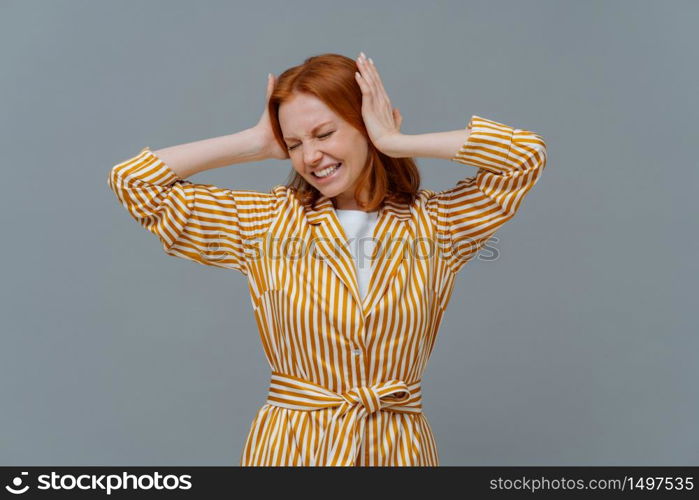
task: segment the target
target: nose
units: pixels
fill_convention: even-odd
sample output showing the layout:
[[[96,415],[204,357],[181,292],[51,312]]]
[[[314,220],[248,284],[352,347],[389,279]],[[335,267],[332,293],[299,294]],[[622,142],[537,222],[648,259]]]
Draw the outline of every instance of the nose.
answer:
[[[322,154],[315,146],[309,145],[304,150],[304,161],[307,168],[312,168],[317,167],[322,157]]]

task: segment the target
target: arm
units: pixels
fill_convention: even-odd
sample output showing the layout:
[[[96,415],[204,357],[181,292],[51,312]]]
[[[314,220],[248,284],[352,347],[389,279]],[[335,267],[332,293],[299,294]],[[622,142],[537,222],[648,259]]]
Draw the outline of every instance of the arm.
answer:
[[[427,157],[451,160],[455,152],[467,141],[471,131],[471,124],[467,128],[452,131],[411,135],[399,133],[383,141],[386,145],[383,149],[388,156],[399,158],[418,157]]]
[[[546,144],[541,136],[533,132],[516,128],[474,115],[469,124],[471,131],[464,143],[451,151],[450,160],[459,163],[478,167],[478,175],[460,180],[454,187],[434,194],[428,202],[433,219],[437,225],[437,231],[448,249],[446,257],[453,271],[458,272],[496,231],[516,214],[525,196],[538,181],[545,167],[547,158]],[[451,132],[442,135],[442,148],[446,148],[450,139]],[[446,150],[432,147],[432,151],[443,157]],[[423,147],[421,151],[431,150]]]
[[[237,133],[164,148],[154,151],[155,155],[163,161],[180,179],[184,179],[202,171],[245,162],[258,161],[265,159],[262,150],[263,143],[258,132],[253,127]]]
[[[181,177],[200,171],[221,166],[227,163],[237,163],[260,157],[254,148],[255,138],[246,132],[167,148],[154,153],[147,146],[137,155],[114,166],[108,175],[108,184],[121,204],[137,222],[160,239],[166,254],[194,261],[201,264],[237,270],[247,275],[246,259],[254,249],[252,243],[266,233],[284,195],[279,187],[269,193],[224,189],[205,184],[194,184]]]

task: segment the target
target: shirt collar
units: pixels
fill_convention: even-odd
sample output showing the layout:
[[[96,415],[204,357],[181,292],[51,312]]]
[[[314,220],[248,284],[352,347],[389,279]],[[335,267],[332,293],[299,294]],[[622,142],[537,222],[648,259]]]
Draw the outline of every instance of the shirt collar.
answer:
[[[332,199],[322,194],[313,206],[306,210],[306,218],[310,224],[317,224],[326,218],[329,214],[335,211]],[[404,221],[409,220],[411,216],[409,204],[400,204],[387,201],[378,209],[378,218],[381,218],[384,214],[397,220]]]

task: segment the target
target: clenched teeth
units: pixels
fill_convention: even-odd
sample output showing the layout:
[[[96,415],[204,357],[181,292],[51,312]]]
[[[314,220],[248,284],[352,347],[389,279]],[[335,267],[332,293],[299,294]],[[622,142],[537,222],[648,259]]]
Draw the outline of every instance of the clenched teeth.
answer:
[[[313,172],[313,175],[317,177],[326,177],[334,172],[341,164],[341,162],[330,167],[326,168],[319,172]]]

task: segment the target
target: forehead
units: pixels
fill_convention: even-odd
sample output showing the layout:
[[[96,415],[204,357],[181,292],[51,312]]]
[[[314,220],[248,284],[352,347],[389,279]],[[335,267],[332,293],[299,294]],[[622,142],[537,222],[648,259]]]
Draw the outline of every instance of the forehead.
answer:
[[[342,119],[335,113],[323,102],[314,96],[303,94],[296,94],[292,99],[280,105],[278,114],[280,125],[285,137],[297,137],[303,135],[309,135],[314,127],[327,121],[332,121],[338,124]]]

